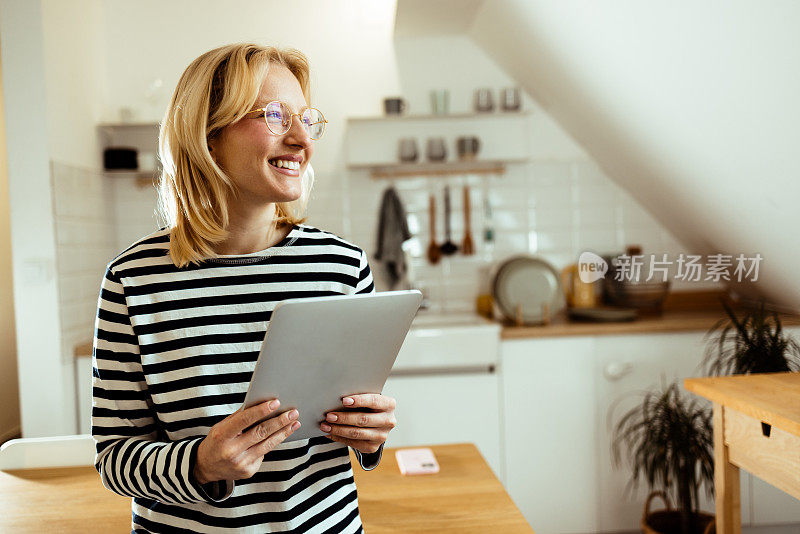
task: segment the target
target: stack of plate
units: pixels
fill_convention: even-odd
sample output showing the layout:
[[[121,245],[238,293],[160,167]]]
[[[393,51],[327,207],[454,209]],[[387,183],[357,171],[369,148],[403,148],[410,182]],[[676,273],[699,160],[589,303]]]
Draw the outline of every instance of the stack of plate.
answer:
[[[496,304],[505,317],[515,323],[518,316],[524,324],[541,324],[548,320],[544,315],[545,303],[551,317],[562,309],[565,303],[560,283],[560,276],[552,265],[542,258],[526,255],[518,255],[503,261],[496,270],[492,286],[493,297]]]

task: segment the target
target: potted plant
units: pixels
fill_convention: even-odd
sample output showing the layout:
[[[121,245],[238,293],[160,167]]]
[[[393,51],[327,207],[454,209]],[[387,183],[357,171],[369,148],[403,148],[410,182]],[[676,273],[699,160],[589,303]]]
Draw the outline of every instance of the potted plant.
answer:
[[[636,485],[641,477],[645,479],[651,491],[646,503],[641,525],[644,534],[703,534],[712,531],[715,516],[699,511],[699,487],[704,484],[708,495],[712,495],[714,474],[712,412],[697,399],[687,401],[682,398],[678,384],[674,381],[670,386],[662,385],[662,391],[646,392],[642,403],[623,415],[615,427],[612,447],[615,466],[620,466],[622,448],[627,449],[632,469],[632,482]],[[658,494],[666,501],[667,510],[649,513],[650,501]],[[671,510],[669,496],[673,497],[678,510]]]
[[[798,371],[800,367],[800,347],[794,339],[785,335],[779,315],[774,311],[767,311],[763,299],[758,307],[745,312],[741,320],[723,299],[722,304],[728,317],[717,322],[705,336],[712,338],[706,349],[703,364],[708,375],[744,374]]]

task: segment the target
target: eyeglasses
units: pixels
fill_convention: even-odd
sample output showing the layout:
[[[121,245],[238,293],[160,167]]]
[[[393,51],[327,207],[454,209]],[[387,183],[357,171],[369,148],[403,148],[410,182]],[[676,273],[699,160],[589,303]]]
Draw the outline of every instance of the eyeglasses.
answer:
[[[304,128],[312,139],[317,140],[321,138],[325,130],[326,121],[323,115],[318,109],[309,107],[305,109],[300,113],[292,113],[287,104],[280,101],[272,101],[262,108],[252,110],[247,114],[262,113],[268,128],[275,135],[282,135],[289,131],[291,127],[293,118],[295,115],[299,116]]]

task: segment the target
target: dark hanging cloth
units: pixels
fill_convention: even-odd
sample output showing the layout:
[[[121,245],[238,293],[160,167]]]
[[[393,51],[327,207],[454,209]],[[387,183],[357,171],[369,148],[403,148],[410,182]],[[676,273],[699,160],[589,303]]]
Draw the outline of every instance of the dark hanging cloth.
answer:
[[[406,218],[406,212],[395,188],[391,186],[384,191],[381,204],[378,227],[377,248],[374,258],[383,264],[392,290],[401,279],[405,277],[407,269],[402,244],[412,236],[409,230]]]

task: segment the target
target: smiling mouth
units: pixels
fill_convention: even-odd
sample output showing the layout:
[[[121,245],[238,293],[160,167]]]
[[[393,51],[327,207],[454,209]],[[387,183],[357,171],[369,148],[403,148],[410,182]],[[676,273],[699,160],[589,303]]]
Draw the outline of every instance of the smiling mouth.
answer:
[[[295,164],[291,166],[297,168],[290,168],[282,167],[276,164],[275,160],[268,160],[268,163],[271,168],[277,172],[283,174],[290,176],[297,177],[301,174],[299,169],[300,165],[298,162],[291,162]]]

